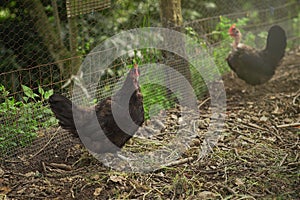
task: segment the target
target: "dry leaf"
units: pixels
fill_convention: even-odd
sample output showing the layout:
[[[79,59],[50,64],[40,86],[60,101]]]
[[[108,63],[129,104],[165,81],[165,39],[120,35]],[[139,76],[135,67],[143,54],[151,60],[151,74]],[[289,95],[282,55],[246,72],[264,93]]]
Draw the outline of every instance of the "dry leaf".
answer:
[[[34,172],[29,172],[23,175],[26,177],[30,177],[35,176],[36,173]]]
[[[244,183],[240,178],[236,178],[235,180],[235,184],[238,186],[240,186],[244,185]]]
[[[125,182],[126,180],[127,179],[121,176],[111,175],[110,178],[110,180],[116,183],[118,183],[122,184],[124,180]]]
[[[96,188],[93,194],[95,196],[99,196],[102,190],[102,188]]]
[[[97,174],[94,175],[90,178],[95,181],[99,180],[100,176]]]
[[[16,192],[18,193],[16,194],[24,194],[26,189],[25,187],[23,188],[22,188]]]
[[[11,188],[4,186],[2,187],[0,187],[0,193],[3,194],[8,194],[11,190]]]
[[[200,192],[197,197],[200,199],[214,199],[219,196],[218,194],[208,191],[202,191],[204,192]]]
[[[267,117],[263,116],[260,118],[260,121],[266,122],[268,119]]]

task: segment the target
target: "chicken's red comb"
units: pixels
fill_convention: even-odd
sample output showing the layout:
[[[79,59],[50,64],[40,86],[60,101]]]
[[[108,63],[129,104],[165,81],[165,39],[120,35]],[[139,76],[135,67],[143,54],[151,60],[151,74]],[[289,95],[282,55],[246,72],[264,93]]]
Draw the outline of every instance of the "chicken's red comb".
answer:
[[[235,28],[235,24],[232,24],[229,29],[230,31]]]
[[[231,27],[229,29],[229,33],[232,32],[232,29],[236,28],[236,24],[235,24],[231,25]]]

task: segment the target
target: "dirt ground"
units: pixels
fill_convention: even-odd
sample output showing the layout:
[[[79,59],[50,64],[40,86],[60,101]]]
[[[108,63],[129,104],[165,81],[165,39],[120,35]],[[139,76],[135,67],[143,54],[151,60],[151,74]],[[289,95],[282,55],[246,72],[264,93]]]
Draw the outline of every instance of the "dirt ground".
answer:
[[[277,69],[276,74],[268,83],[254,88],[228,74],[224,77],[227,99],[227,106],[225,126],[218,144],[208,156],[198,160],[199,146],[204,136],[199,136],[199,142],[195,141],[181,157],[178,162],[173,163],[154,172],[144,173],[122,172],[106,167],[82,149],[78,142],[68,137],[69,144],[62,145],[54,140],[49,145],[57,144],[56,149],[61,148],[65,151],[59,155],[48,152],[46,148],[39,148],[45,152],[43,157],[39,157],[37,152],[31,160],[16,155],[16,160],[7,160],[0,168],[0,199],[156,199],[300,199],[300,75],[300,51],[299,49],[286,56],[281,66]],[[199,102],[201,116],[200,123],[197,123],[196,132],[205,133],[209,102],[204,99]],[[134,147],[142,148],[137,139],[133,139],[125,148],[134,149]],[[164,127],[164,132],[169,132],[168,127]],[[164,138],[164,133],[159,135]]]

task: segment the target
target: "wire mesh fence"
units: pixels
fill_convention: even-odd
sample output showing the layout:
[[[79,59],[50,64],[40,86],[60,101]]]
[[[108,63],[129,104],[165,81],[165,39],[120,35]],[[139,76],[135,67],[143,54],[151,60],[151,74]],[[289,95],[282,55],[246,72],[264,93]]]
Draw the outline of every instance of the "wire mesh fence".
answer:
[[[43,148],[56,131],[57,123],[47,104],[45,92],[53,90],[57,93],[70,94],[73,85],[80,76],[77,71],[89,53],[105,40],[123,31],[135,28],[154,26],[161,26],[160,17],[159,1],[104,1],[89,1],[88,5],[76,4],[77,1],[1,1],[0,6],[0,34],[1,38],[0,85],[2,85],[0,100],[1,107],[0,150],[4,158],[10,158],[20,154],[34,155],[39,149],[43,149],[43,156],[53,151],[54,158],[61,146],[61,152],[69,141],[70,135],[60,131],[53,140],[56,145],[51,147]],[[241,0],[232,2],[228,0],[216,1],[192,1],[182,0],[181,4],[184,23],[180,28],[182,32],[192,38],[206,50],[208,51],[221,72],[224,73],[229,70],[225,59],[230,49],[230,42],[227,36],[227,27],[232,23],[240,24],[246,33],[245,38],[252,46],[263,48],[266,35],[260,33],[266,32],[271,25],[278,24],[284,28],[288,37],[288,49],[300,45],[300,10],[299,2],[291,0],[261,1],[256,0],[250,1]],[[113,89],[118,81],[128,70],[128,66],[132,65],[133,60],[141,65],[149,63],[167,63],[162,51],[149,48],[128,52],[111,63],[108,69],[101,72],[100,80],[90,87],[90,92],[95,94],[98,101],[112,94]],[[144,103],[148,113],[152,104],[160,103],[164,107],[169,108],[175,105],[176,101],[171,96],[167,89],[153,84],[147,84],[141,87],[144,93]],[[201,97],[206,89],[206,85],[194,66],[190,66],[192,84],[197,96]],[[173,78],[167,76],[164,71],[154,72],[149,71],[143,75],[151,81],[155,77],[164,81]],[[173,67],[180,69],[186,63],[171,57]],[[33,142],[34,147],[23,151],[22,149]],[[182,84],[174,80],[170,82],[180,88]],[[26,91],[22,85],[32,89]],[[121,41],[119,45],[126,45]],[[99,58],[99,62],[105,58]],[[87,71],[83,75],[89,75]]]

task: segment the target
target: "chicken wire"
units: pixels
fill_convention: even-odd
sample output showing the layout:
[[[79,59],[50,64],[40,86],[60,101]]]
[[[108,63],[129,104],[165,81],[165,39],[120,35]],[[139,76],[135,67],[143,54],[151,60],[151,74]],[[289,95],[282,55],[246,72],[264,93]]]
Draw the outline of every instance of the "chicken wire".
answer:
[[[74,15],[70,14],[71,11],[66,9],[69,1],[62,3],[57,3],[58,13],[48,7],[56,1],[42,1],[42,5],[47,8],[46,13],[52,26],[61,31],[56,38],[60,40],[68,54],[57,58],[51,51],[42,37],[38,32],[34,19],[21,10],[31,9],[32,1],[17,2],[13,4],[7,0],[1,3],[1,8],[18,8],[13,17],[0,21],[1,52],[3,59],[0,66],[0,82],[10,93],[7,97],[14,97],[16,101],[22,101],[25,95],[21,85],[26,85],[38,94],[39,86],[46,91],[53,89],[57,93],[63,93],[70,97],[70,88],[81,76],[77,75],[70,77],[63,75],[72,73],[72,67],[63,73],[61,67],[80,64],[91,50],[104,40],[123,30],[148,26],[160,26],[159,9],[159,1],[152,1],[149,0],[134,4],[129,4],[124,1],[118,1],[109,3],[105,6],[89,10],[78,11],[79,7]],[[229,1],[225,0],[212,2],[187,1],[182,0],[182,10],[184,22],[182,27],[186,30],[191,27],[201,42],[205,42],[208,51],[213,55],[217,48],[224,48],[224,53],[216,56],[224,61],[216,63],[226,72],[228,68],[224,59],[228,53],[230,41],[215,39],[215,27],[221,20],[221,16],[235,21],[244,17],[253,17],[254,21],[247,24],[243,28],[256,34],[267,30],[273,24],[280,24],[286,31],[289,43],[299,47],[300,40],[300,28],[299,23],[295,26],[299,10],[299,3],[295,1],[278,0],[274,1]],[[0,115],[1,126],[11,129],[1,128],[0,133],[0,145],[13,144],[1,149],[3,160],[25,156],[39,156],[43,159],[54,160],[60,155],[65,155],[67,149],[73,145],[70,141],[70,134],[59,129],[55,121],[51,127],[44,127],[43,122],[48,120],[53,116],[49,110],[45,112],[40,109],[28,109],[23,112],[20,108],[13,115],[8,111]],[[128,71],[127,65],[131,64],[134,57],[131,52],[110,65],[110,69],[102,72],[100,84],[89,85],[89,92],[99,100],[111,95],[114,88],[120,77]],[[199,98],[205,92],[206,86],[198,72],[190,66],[193,86]],[[148,54],[147,58],[139,56],[139,64],[154,63],[167,63],[161,54],[158,55],[150,49],[143,51]],[[29,131],[27,127],[30,120],[39,116],[34,127],[36,135],[28,138],[24,137],[24,132]],[[149,71],[142,76],[149,77],[155,77],[161,80],[173,78],[167,76],[164,71],[154,72]],[[151,96],[160,95],[156,90],[152,90],[144,99],[144,105],[151,105]],[[134,10],[127,22],[122,21],[129,6]],[[78,41],[75,47],[80,50],[80,55],[73,51],[72,41],[74,35]],[[172,66],[179,68],[185,64],[181,60],[172,60]],[[181,89],[182,83],[172,80],[172,84]],[[20,133],[7,137],[17,127]],[[262,41],[256,40],[254,46],[261,47]],[[143,86],[145,90],[155,87],[150,84]],[[48,109],[47,100],[41,104]],[[36,43],[39,48],[33,47],[32,43]],[[59,26],[57,22],[63,22],[64,25]],[[1,104],[5,98],[1,96]],[[118,17],[112,19],[111,15]],[[18,22],[18,26],[12,26]],[[35,166],[32,162],[29,166]],[[41,100],[37,96],[37,101]]]

